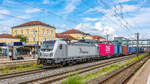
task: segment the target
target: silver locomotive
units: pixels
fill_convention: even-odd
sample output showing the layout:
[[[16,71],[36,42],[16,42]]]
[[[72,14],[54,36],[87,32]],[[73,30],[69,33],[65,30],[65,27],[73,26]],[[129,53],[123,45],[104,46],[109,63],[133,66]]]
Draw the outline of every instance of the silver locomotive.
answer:
[[[63,66],[69,64],[69,65],[73,64],[78,63],[89,61],[96,60],[100,59],[98,46],[94,44],[80,43],[68,43],[65,41],[57,40],[53,40],[51,41],[47,41],[43,42],[42,46],[41,47],[40,57],[38,59],[38,64],[42,64],[46,66],[48,65],[49,67],[49,65],[54,66]]]

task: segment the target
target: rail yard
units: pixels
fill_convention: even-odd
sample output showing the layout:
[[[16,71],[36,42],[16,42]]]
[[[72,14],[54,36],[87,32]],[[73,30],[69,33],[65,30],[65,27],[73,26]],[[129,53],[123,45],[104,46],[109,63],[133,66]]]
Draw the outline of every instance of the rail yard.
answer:
[[[150,9],[149,0],[0,0],[0,84],[150,84],[150,32],[150,19],[147,17],[150,17]]]

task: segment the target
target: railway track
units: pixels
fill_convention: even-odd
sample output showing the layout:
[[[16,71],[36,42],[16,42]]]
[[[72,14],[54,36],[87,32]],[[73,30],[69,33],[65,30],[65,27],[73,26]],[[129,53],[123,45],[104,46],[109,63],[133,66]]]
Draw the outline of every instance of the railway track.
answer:
[[[147,61],[150,57],[146,57],[138,61],[133,63],[128,66],[118,70],[111,74],[107,76],[105,76],[107,77],[103,79],[102,77],[103,80],[97,81],[96,84],[126,84],[127,82],[133,74],[135,72]],[[88,84],[93,84],[94,82],[90,83]]]
[[[18,61],[6,62],[1,62],[0,65],[9,64],[14,64],[27,63],[32,62],[36,62],[38,60],[18,60]]]
[[[9,74],[4,74],[0,75],[0,80],[4,79],[13,78],[11,77],[16,77],[24,75],[32,74],[46,71],[47,70],[43,69],[39,68],[40,69],[35,69],[24,71],[11,73]]]
[[[127,60],[132,57],[130,56],[128,57],[122,57],[117,59],[111,60],[101,63],[94,65],[81,68],[79,68],[75,70],[74,69],[74,73],[73,71],[68,71],[56,74],[47,76],[33,80],[23,82],[20,84],[44,84],[51,83],[61,80],[70,76],[72,76],[76,74],[77,74],[77,72],[75,72],[79,70],[78,74],[79,72],[79,74],[83,73],[88,72],[95,69],[101,68],[108,65],[119,62]]]
[[[7,69],[5,68],[12,69],[16,69],[18,66],[23,65],[23,67],[27,67],[31,65],[32,64],[36,64],[38,62],[35,60],[28,60],[24,61],[20,60],[21,61],[16,61],[8,62],[4,62],[0,63],[0,70]]]

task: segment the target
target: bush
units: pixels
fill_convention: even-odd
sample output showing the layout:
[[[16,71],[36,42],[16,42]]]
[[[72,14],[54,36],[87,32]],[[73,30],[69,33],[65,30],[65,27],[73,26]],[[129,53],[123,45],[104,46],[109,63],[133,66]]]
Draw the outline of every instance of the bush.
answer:
[[[63,84],[85,84],[82,77],[79,75],[74,75],[76,76],[72,76],[67,79],[68,80],[61,83]]]

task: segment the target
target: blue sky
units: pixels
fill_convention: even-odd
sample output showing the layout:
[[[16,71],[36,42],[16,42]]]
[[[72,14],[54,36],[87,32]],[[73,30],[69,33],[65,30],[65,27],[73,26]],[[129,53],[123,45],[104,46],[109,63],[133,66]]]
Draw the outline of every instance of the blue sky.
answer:
[[[139,32],[142,38],[144,38],[148,37],[150,28],[150,0],[0,0],[0,33],[11,33],[11,27],[17,25],[30,21],[38,20],[56,27],[56,30],[58,33],[69,29],[77,29],[87,33],[104,36],[105,38],[106,34],[109,34],[111,39],[115,36],[123,36],[129,38],[134,38],[136,32]]]

